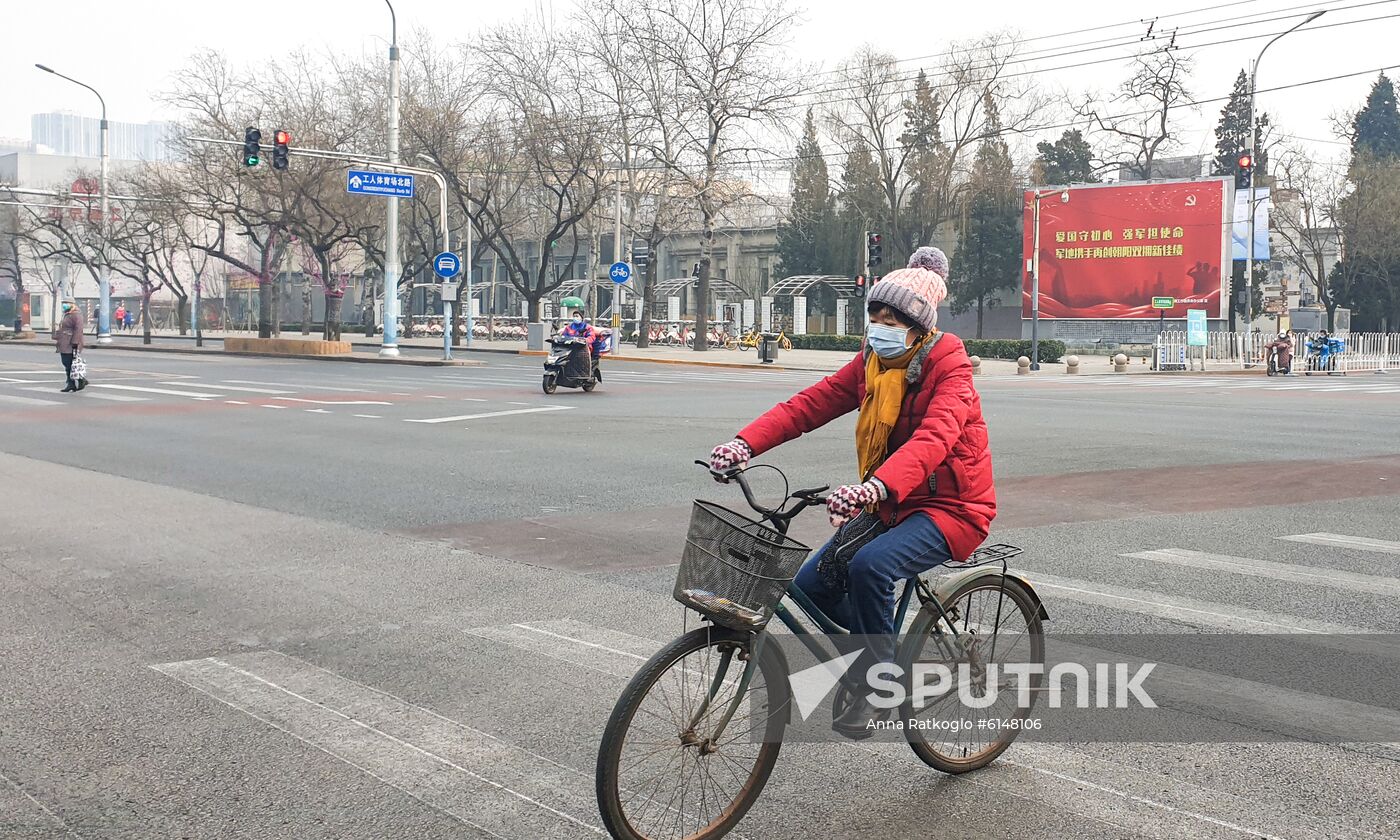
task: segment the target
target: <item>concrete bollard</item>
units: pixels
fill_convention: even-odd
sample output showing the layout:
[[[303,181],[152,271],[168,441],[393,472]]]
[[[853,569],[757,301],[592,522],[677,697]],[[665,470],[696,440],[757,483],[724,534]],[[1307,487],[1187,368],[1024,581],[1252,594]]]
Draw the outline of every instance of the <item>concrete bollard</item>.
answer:
[[[1113,358],[1113,364],[1114,372],[1119,373],[1127,372],[1128,368],[1128,359],[1126,355],[1122,353],[1118,353]]]
[[[1028,375],[1031,371],[1030,367],[1031,363],[1029,358],[1025,356],[1020,356],[1017,361],[1017,375]]]
[[[1066,360],[1066,374],[1079,374],[1080,362],[1078,355],[1069,355]]]
[[[981,361],[980,356],[974,355],[969,357],[972,368],[973,375],[980,375],[982,371],[980,370]]]

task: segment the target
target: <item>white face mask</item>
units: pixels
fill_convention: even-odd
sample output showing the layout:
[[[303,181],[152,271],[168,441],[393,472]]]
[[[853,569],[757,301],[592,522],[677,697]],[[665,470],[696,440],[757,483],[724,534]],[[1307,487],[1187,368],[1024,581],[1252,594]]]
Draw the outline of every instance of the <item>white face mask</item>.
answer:
[[[894,358],[900,356],[908,350],[907,343],[909,328],[895,327],[883,324],[872,323],[867,326],[867,340],[869,345],[876,354],[883,358]]]

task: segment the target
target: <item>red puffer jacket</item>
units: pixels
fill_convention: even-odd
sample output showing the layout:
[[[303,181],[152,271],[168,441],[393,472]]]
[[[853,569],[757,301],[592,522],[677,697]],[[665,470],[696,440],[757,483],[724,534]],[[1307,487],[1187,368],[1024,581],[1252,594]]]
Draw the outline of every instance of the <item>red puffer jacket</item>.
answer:
[[[945,536],[955,560],[965,560],[987,536],[996,508],[988,436],[965,347],[959,338],[943,332],[912,361],[906,373],[907,390],[899,418],[889,440],[890,455],[874,474],[889,490],[889,498],[879,506],[878,513],[891,526],[918,512],[929,515]],[[866,349],[842,369],[766,412],[738,433],[756,455],[820,427],[838,417],[858,409],[865,394]]]

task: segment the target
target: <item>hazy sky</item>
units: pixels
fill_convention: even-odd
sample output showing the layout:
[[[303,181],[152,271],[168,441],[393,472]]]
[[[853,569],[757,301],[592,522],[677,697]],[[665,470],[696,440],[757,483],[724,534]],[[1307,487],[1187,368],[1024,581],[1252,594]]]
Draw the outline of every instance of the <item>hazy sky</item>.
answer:
[[[1357,77],[1260,95],[1259,102],[1289,134],[1316,140],[1332,139],[1330,116],[1360,106],[1380,66],[1400,65],[1400,2],[1367,0],[1249,0],[1204,6],[1203,0],[1169,0],[1153,5],[1099,0],[1047,3],[1042,0],[986,0],[976,3],[939,3],[922,0],[804,0],[791,52],[795,60],[829,69],[865,41],[906,60],[910,73],[922,66],[934,67],[948,40],[972,38],[994,28],[1010,28],[1030,40],[1024,50],[1038,52],[1016,70],[1030,73],[1047,93],[1111,87],[1125,75],[1124,60],[1149,24],[1137,20],[1151,7],[1159,17],[1155,32],[1179,27],[1178,45],[1197,57],[1190,90],[1199,99],[1226,95],[1238,73],[1268,38],[1194,48],[1201,44],[1283,31],[1315,8],[1329,13],[1271,48],[1261,67],[1259,86],[1263,89],[1360,71],[1371,71]],[[52,0],[24,4],[23,14],[9,14],[8,45],[0,64],[0,137],[29,138],[31,113],[66,109],[96,116],[96,102],[90,93],[31,67],[42,62],[101,89],[113,120],[144,121],[168,115],[155,96],[193,50],[213,47],[249,64],[303,46],[337,51],[385,53],[389,30],[388,10],[380,0],[291,0],[241,3],[200,0]],[[536,4],[471,0],[397,0],[401,42],[408,49],[411,29],[431,29],[440,39],[470,41],[473,32],[490,23],[528,13]],[[1210,132],[1221,106],[1211,102],[1188,117],[1187,152],[1209,151],[1214,143]],[[573,6],[566,0],[541,7],[562,20]],[[1320,154],[1341,154],[1342,145],[1314,145]],[[1040,124],[1063,122],[1063,115],[1048,111]],[[1065,65],[1105,59],[1109,62],[1065,70]],[[241,5],[252,11],[245,19],[234,14]],[[1327,27],[1368,18],[1369,22]]]

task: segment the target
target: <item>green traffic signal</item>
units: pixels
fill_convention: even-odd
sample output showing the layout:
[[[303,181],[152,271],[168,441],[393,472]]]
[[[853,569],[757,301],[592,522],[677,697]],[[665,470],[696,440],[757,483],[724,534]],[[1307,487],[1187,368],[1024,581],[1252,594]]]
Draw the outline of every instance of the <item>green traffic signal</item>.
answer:
[[[245,157],[245,165],[249,167],[257,166],[260,162],[259,156],[249,155]]]

